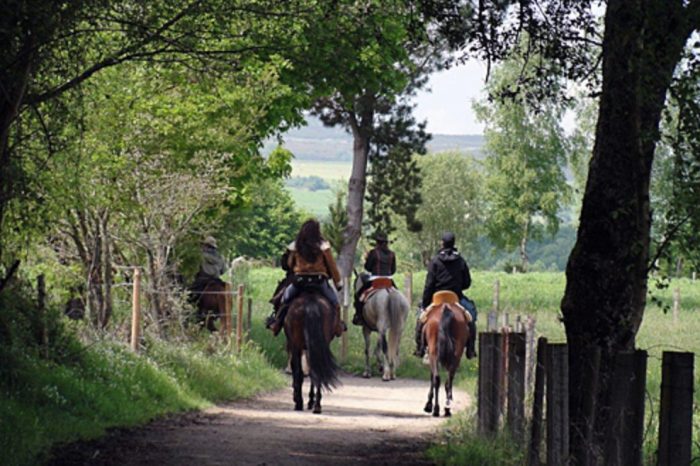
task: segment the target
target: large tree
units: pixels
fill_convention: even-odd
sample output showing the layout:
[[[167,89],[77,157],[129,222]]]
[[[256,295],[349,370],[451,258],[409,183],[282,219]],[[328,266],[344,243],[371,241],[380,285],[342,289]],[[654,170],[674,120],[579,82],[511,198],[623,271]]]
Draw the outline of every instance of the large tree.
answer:
[[[534,102],[552,90],[550,79],[559,75],[578,80],[596,77],[594,65],[602,65],[602,82],[591,82],[591,89],[598,94],[598,114],[593,151],[581,211],[577,240],[567,265],[567,282],[562,309],[569,347],[571,456],[576,464],[606,464],[602,454],[608,433],[612,375],[617,354],[634,348],[636,334],[643,319],[650,266],[650,218],[649,185],[655,150],[659,137],[659,122],[669,89],[690,37],[700,26],[700,0],[608,0],[604,10],[604,34],[601,42],[595,34],[596,22],[593,1],[550,0],[537,2],[517,2],[483,1],[471,13],[470,19],[477,25],[475,33],[462,37],[469,46],[490,62],[504,58],[513,46],[518,45],[523,31],[528,32],[528,49],[544,58],[542,70],[521,87]],[[591,379],[593,373],[598,374],[597,385],[589,390],[581,390]],[[697,53],[684,67],[698,72]],[[592,59],[586,48],[599,53],[599,59]]]
[[[28,151],[28,143],[33,140],[46,142],[38,153],[44,160],[54,152],[56,133],[61,121],[70,111],[61,105],[69,94],[80,97],[76,91],[81,84],[102,70],[132,61],[166,64],[178,63],[207,73],[228,72],[248,65],[251,58],[262,51],[277,50],[293,46],[292,38],[299,30],[294,25],[308,18],[305,1],[281,2],[261,0],[253,5],[247,1],[199,1],[183,2],[170,0],[109,2],[101,0],[82,0],[69,2],[32,0],[11,0],[4,2],[0,19],[0,117],[0,231],[4,232],[7,209],[12,201],[21,201],[29,195],[32,187],[24,172],[25,161],[33,154]],[[0,261],[7,261],[3,237],[0,241]],[[293,111],[283,118],[288,123],[296,118]],[[290,101],[291,106],[299,110],[302,102]]]
[[[410,169],[410,157],[396,147],[412,146],[410,151],[424,151],[425,136],[421,126],[417,125],[411,116],[408,100],[419,86],[424,84],[428,72],[444,64],[445,48],[436,34],[438,10],[427,9],[423,3],[409,0],[369,1],[342,0],[337,2],[320,3],[319,8],[324,21],[309,25],[304,34],[304,46],[290,56],[294,69],[289,74],[289,80],[311,86],[317,98],[313,111],[327,125],[344,127],[353,137],[353,165],[348,187],[347,204],[348,223],[344,233],[344,241],[338,260],[341,273],[346,276],[351,275],[357,245],[362,233],[368,164],[371,160],[395,156],[394,161],[403,161],[402,169],[390,172],[392,176],[415,176],[416,172]],[[406,209],[409,220],[413,213],[412,209]],[[391,199],[393,207],[398,204]],[[416,199],[403,199],[410,202]]]

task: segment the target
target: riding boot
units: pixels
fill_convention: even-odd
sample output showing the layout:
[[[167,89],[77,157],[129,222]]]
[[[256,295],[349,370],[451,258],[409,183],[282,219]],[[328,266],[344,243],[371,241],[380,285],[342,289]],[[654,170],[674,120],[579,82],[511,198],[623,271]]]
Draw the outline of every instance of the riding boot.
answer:
[[[341,316],[340,305],[338,304],[335,309],[336,309],[336,317],[335,336],[337,337],[341,337],[343,332],[347,331],[347,327]]]
[[[423,327],[423,323],[418,319],[416,320],[415,335],[416,350],[414,351],[414,355],[420,358],[424,357],[425,351],[425,347],[422,333]]]
[[[476,326],[474,321],[470,321],[468,325],[469,329],[469,337],[466,343],[466,355],[467,359],[474,359],[477,355],[475,349],[475,344],[477,332],[476,330]]]
[[[356,299],[354,309],[355,307],[355,313],[352,320],[352,324],[359,326],[362,326],[364,323],[363,312],[363,308],[364,304],[360,301]]]
[[[268,317],[268,321],[266,326],[273,332],[273,336],[277,336],[280,332],[283,326],[284,320],[286,316],[288,309],[288,305],[284,305],[277,311],[276,316],[272,315]]]

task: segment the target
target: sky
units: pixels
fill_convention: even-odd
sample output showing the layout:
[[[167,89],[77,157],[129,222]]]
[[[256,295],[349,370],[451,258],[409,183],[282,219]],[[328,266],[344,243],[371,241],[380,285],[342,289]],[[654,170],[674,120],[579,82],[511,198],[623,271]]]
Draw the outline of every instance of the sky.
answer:
[[[427,120],[427,130],[432,133],[443,134],[483,134],[483,124],[477,122],[471,106],[473,100],[483,98],[484,79],[486,75],[486,65],[475,60],[471,60],[465,64],[432,75],[426,88],[420,91],[415,98],[416,107],[414,113],[419,121]]]

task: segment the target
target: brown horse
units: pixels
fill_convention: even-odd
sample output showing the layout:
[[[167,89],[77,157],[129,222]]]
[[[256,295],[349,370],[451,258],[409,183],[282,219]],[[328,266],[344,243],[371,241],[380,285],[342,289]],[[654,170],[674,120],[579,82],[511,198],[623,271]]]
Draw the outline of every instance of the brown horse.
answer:
[[[304,376],[302,366],[302,353],[306,349],[311,388],[309,394],[308,409],[313,409],[313,413],[321,414],[321,387],[330,390],[338,384],[337,372],[339,368],[330,349],[330,343],[334,335],[336,314],[327,300],[318,294],[303,290],[300,295],[291,302],[284,324],[284,328],[287,341],[287,350],[291,358],[291,364],[293,379],[293,398],[295,410],[303,410],[302,388]]]
[[[223,319],[226,314],[228,300],[227,295],[228,291],[225,283],[220,281],[211,281],[206,284],[201,292],[194,295],[197,297],[197,321],[201,326],[205,327],[211,332],[217,331],[215,323],[216,319]]]
[[[457,295],[449,291],[442,291],[435,294],[432,307],[429,311],[423,329],[423,338],[426,343],[431,373],[431,382],[428,400],[424,408],[425,413],[432,413],[434,417],[439,417],[439,405],[438,396],[440,384],[440,377],[439,370],[441,365],[447,371],[448,375],[445,385],[446,401],[444,413],[446,417],[451,416],[452,390],[454,376],[460,364],[462,354],[464,353],[465,345],[469,336],[468,319],[464,310],[458,306],[458,300]]]

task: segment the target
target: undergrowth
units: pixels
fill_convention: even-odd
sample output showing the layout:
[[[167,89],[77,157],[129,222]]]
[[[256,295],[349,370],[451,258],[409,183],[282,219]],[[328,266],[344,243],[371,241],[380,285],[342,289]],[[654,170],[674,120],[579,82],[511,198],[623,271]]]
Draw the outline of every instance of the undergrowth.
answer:
[[[250,345],[238,354],[205,336],[196,341],[169,343],[154,339],[145,341],[145,350],[137,356],[127,346],[106,335],[90,343],[81,342],[56,313],[50,318],[40,318],[21,290],[14,290],[11,299],[5,297],[0,304],[0,463],[7,465],[41,464],[47,460],[53,445],[98,437],[111,427],[127,427],[141,424],[164,414],[204,408],[218,401],[247,397],[263,390],[271,390],[284,386],[285,381],[278,370],[271,367],[257,347]],[[50,326],[49,345],[45,345],[40,327],[44,325]]]

